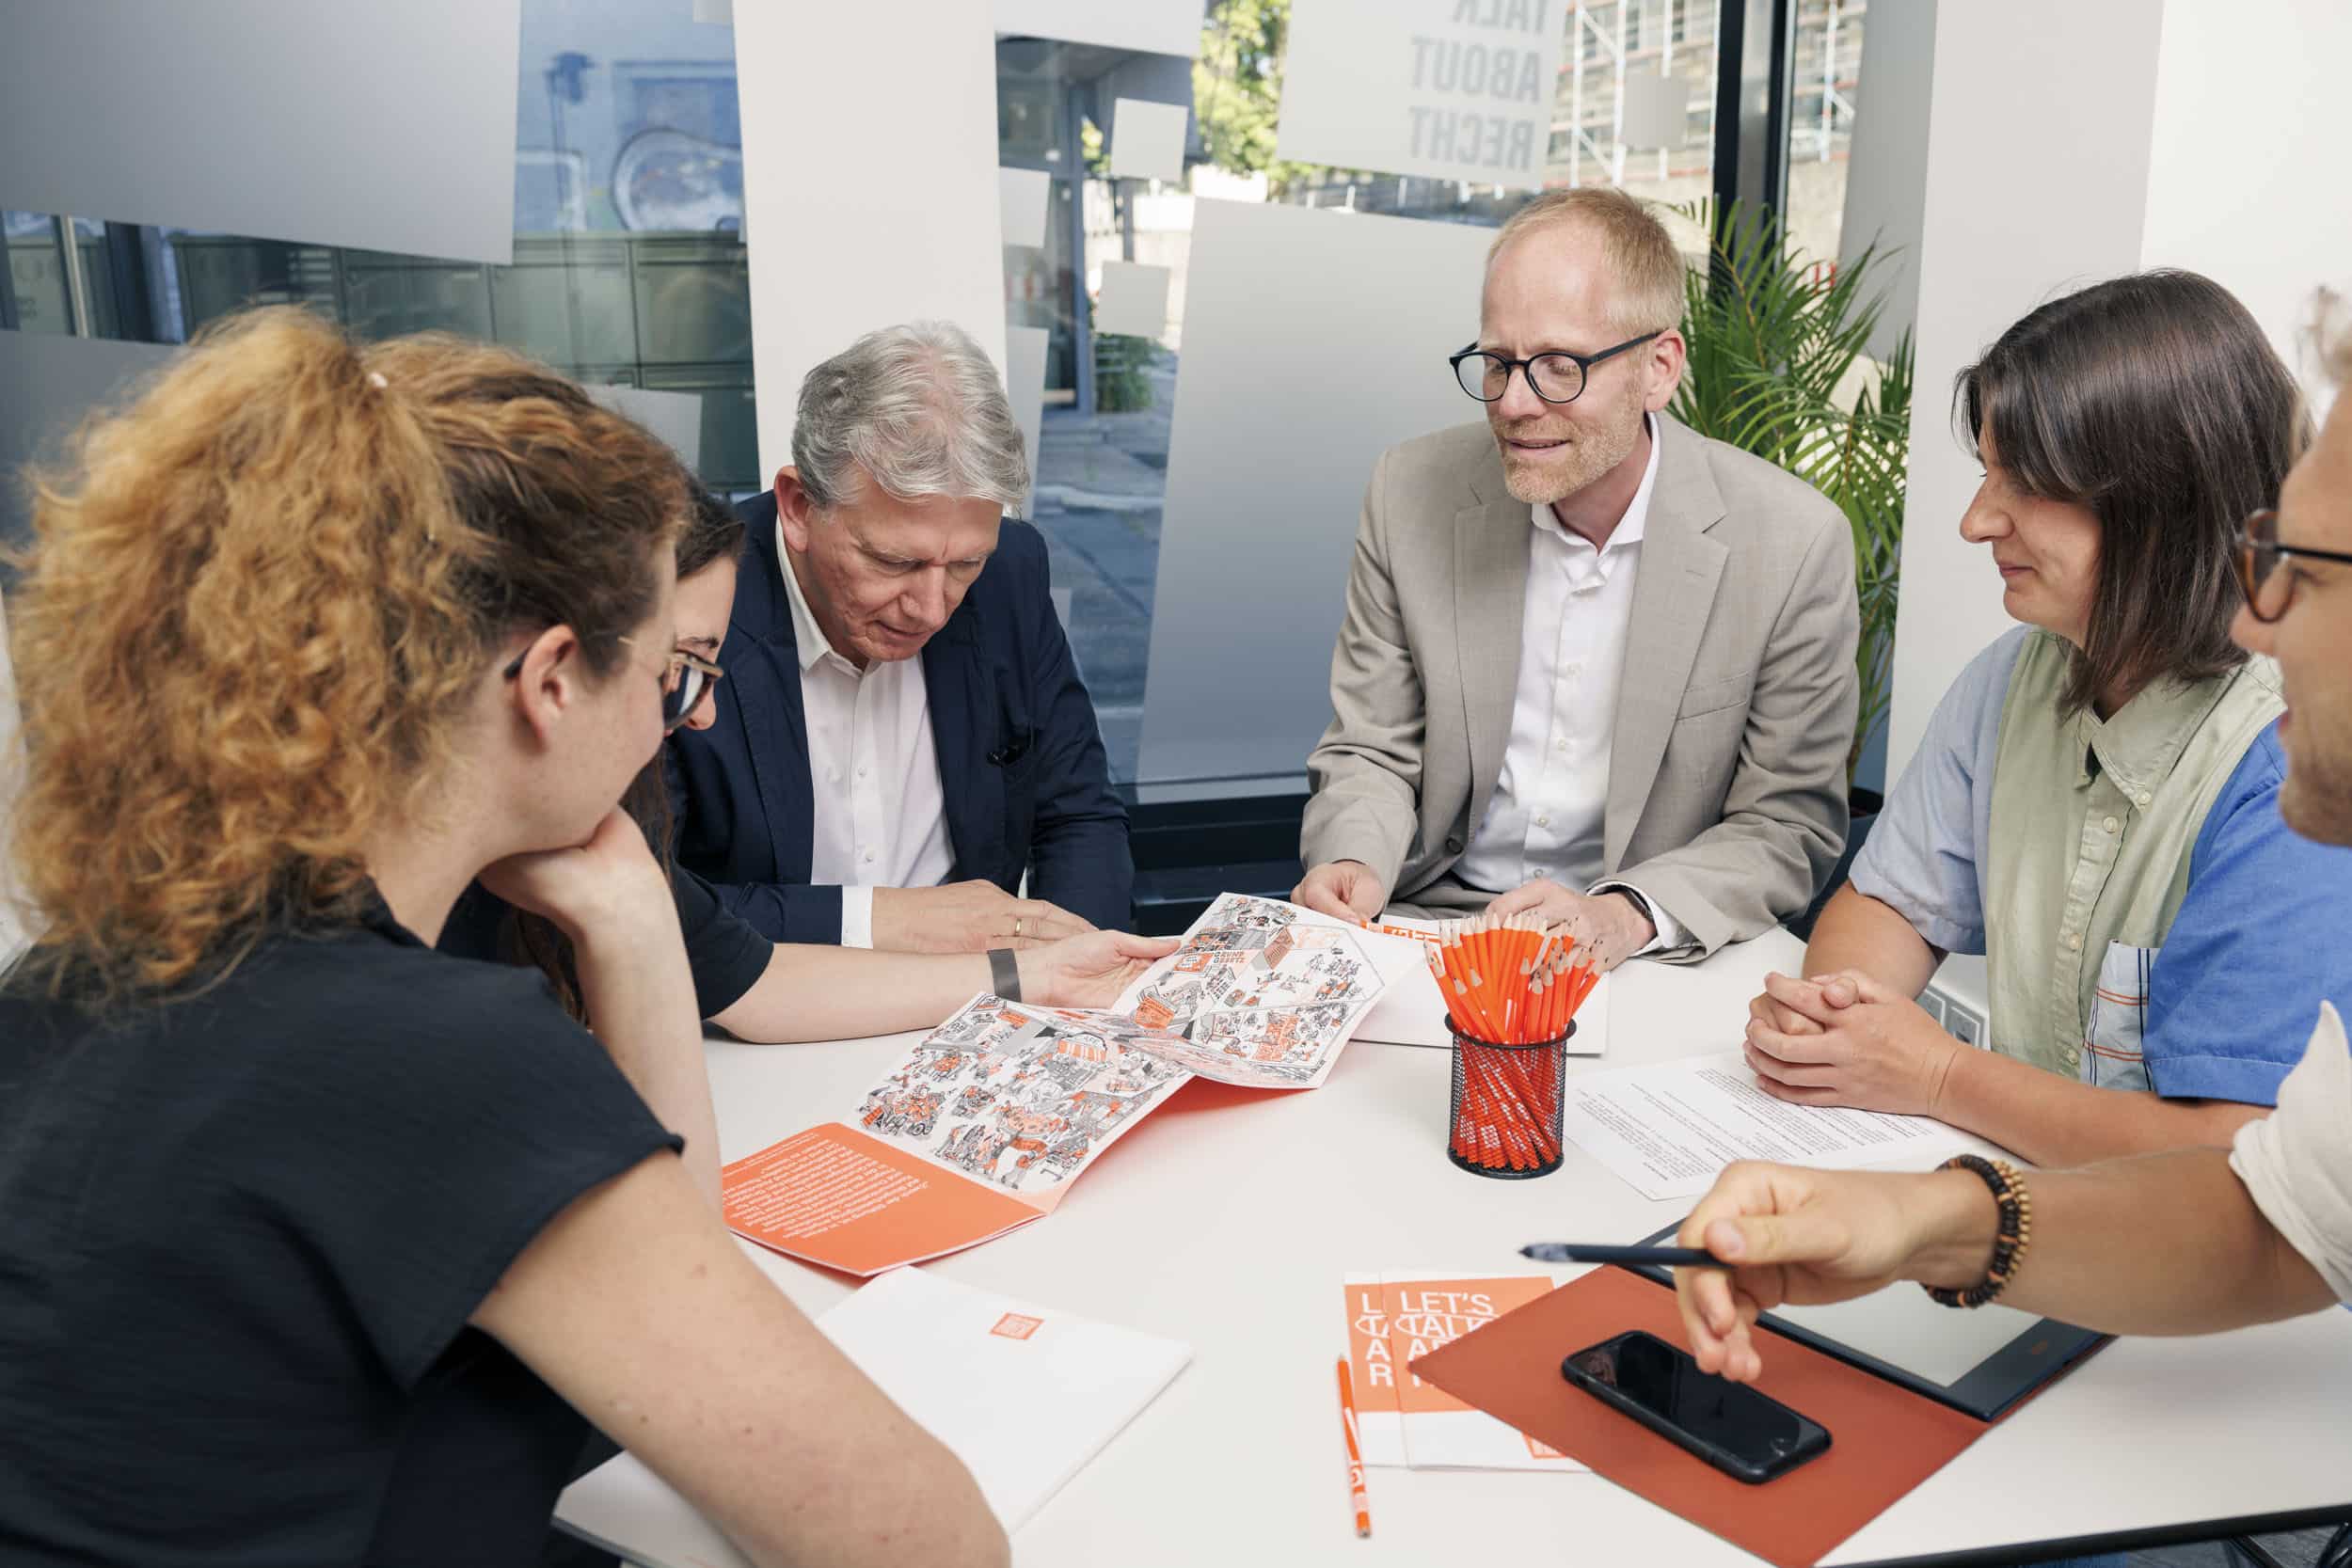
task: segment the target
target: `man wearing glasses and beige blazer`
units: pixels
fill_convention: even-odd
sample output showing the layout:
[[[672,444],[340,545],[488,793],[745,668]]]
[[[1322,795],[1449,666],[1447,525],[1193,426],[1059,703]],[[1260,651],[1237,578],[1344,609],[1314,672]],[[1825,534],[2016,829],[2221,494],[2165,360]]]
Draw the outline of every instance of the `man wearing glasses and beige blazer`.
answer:
[[[1332,667],[1333,721],[1311,756],[1297,902],[1334,915],[1518,913],[1573,923],[1606,963],[1639,955],[1694,959],[1803,911],[1838,857],[1849,827],[1845,766],[1855,722],[1857,619],[1851,530],[1841,511],[1808,485],[1760,459],[1697,436],[1664,414],[1683,372],[1683,263],[1661,224],[1634,198],[1603,187],[1542,196],[1504,225],[1488,257],[1478,341],[1454,358],[1457,377],[1487,420],[1413,439],[1382,454],[1368,489]]]

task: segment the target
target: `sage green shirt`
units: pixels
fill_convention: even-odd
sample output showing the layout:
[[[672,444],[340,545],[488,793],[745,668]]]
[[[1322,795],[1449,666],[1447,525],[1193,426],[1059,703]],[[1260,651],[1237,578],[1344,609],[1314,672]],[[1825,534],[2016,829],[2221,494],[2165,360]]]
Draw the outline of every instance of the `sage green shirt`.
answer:
[[[2137,1071],[2147,953],[2160,946],[2186,891],[2193,844],[2212,804],[2257,736],[2284,707],[2275,664],[2258,657],[2227,674],[2191,684],[2160,680],[2106,720],[2061,707],[2073,650],[2062,639],[2042,631],[2026,641],[2011,674],[2002,709],[1992,786],[1988,863],[1982,866],[1993,1048],[2070,1077],[2102,1081],[2085,1053],[2111,1053]]]

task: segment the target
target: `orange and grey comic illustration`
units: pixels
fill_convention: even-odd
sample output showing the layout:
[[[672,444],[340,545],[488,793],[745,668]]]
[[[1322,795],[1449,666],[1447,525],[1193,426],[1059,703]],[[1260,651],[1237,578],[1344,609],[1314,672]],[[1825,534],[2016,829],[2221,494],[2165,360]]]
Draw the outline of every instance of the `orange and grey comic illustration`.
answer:
[[[986,995],[968,1005],[933,1033],[866,1096],[853,1123],[869,1134],[913,1145],[925,1155],[976,1180],[1016,1193],[1033,1193],[1064,1183],[1133,1121],[1190,1075],[1184,1068],[1136,1048],[1132,1025],[1115,1016],[1012,1006]]]
[[[1321,1084],[1353,1028],[1382,990],[1381,977],[1359,943],[1343,926],[1300,920],[1301,911],[1292,905],[1227,893],[1187,932],[1178,952],[1147,973],[1128,1000],[1135,1022],[1156,1035],[1175,1036],[1182,1045],[1153,1038],[1142,1048],[1221,1081],[1264,1087],[1310,1087]]]

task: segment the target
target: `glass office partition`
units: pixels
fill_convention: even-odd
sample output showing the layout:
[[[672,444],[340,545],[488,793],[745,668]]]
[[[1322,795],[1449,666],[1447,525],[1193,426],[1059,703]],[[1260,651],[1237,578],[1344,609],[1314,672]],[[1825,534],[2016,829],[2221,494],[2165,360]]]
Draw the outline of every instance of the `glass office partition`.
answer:
[[[133,255],[151,255],[153,305],[139,333],[175,342],[231,311],[261,305],[296,305],[316,310],[367,340],[433,329],[512,345],[585,381],[690,393],[702,399],[699,465],[707,482],[734,494],[764,487],[755,448],[739,115],[732,28],[693,21],[690,7],[645,8],[612,0],[524,0],[519,59],[514,261],[507,267],[179,229],[130,230]],[[0,325],[58,333],[75,331],[68,275],[56,220],[47,214],[8,214],[8,311]],[[107,225],[80,219],[75,223],[87,304],[86,336],[125,336]]]

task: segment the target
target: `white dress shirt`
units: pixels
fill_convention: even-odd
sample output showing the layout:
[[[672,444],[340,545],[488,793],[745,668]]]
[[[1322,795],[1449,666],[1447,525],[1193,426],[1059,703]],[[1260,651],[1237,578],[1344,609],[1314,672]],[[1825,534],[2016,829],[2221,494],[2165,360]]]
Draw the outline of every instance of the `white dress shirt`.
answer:
[[[1509,741],[1486,814],[1452,873],[1468,886],[1501,894],[1540,878],[1596,893],[1631,886],[1622,882],[1600,883],[1614,720],[1645,529],[1659,466],[1658,432],[1651,420],[1649,458],[1640,484],[1603,549],[1564,528],[1546,503],[1531,507],[1530,557],[1523,607],[1522,639]],[[1644,952],[1679,947],[1689,940],[1679,923],[1644,895],[1659,933]]]
[[[944,790],[929,713],[927,684],[920,657],[875,662],[864,671],[832,649],[805,600],[779,526],[779,560],[793,623],[802,680],[813,800],[811,883],[842,886],[841,942],[846,947],[872,946],[872,888],[937,886],[953,868],[945,814]]]

